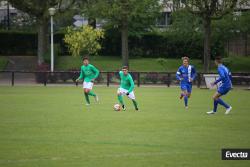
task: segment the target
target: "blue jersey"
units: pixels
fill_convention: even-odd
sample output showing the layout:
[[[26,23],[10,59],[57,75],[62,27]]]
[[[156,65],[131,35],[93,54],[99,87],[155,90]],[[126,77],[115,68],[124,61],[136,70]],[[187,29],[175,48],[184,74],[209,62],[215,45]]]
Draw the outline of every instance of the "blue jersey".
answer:
[[[221,65],[218,66],[218,71],[219,77],[215,82],[216,85],[217,83],[221,82],[221,86],[219,87],[227,88],[231,88],[232,86],[231,77],[231,73],[228,68],[221,64]]]
[[[182,67],[181,65],[176,73],[176,77],[178,81],[179,80],[181,85],[186,84],[190,84],[192,83],[191,80],[194,80],[197,74],[196,75],[196,71],[195,68],[191,65],[190,65],[186,67],[182,65]]]

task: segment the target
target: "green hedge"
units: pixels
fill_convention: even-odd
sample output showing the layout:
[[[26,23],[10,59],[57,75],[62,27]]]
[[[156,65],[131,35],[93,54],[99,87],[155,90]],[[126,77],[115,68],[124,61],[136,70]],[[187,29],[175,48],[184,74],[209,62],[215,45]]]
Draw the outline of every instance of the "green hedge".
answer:
[[[6,31],[8,32],[0,32],[0,55],[33,55],[36,53],[37,47],[37,37],[34,33],[30,33],[24,32],[26,33],[20,32],[10,32]]]
[[[202,35],[198,34],[191,35],[187,34],[177,34],[172,32],[170,33],[148,33],[140,34],[139,36],[135,35],[129,35],[129,49],[130,57],[134,57],[138,56],[143,57],[157,57],[174,58],[178,58],[187,55],[193,58],[202,58],[203,50],[203,40]],[[36,55],[37,45],[37,33],[17,32],[0,32],[0,55]],[[107,30],[105,36],[105,38],[101,41],[102,45],[102,49],[99,54],[102,55],[121,56],[121,41],[120,32],[113,30]],[[58,50],[61,55],[69,55],[67,47],[63,41],[64,35],[63,33],[56,33],[54,39],[55,37],[55,43],[58,44]],[[217,47],[212,47],[212,53],[223,53],[223,44],[218,45],[219,41],[218,40],[212,44]]]
[[[4,31],[0,32],[0,55],[37,55],[37,44],[38,42],[37,37],[37,33],[23,32],[7,31]],[[63,41],[64,34],[60,33],[56,34],[55,33],[54,40],[57,45],[58,43],[59,49],[61,54],[68,54],[68,50]]]

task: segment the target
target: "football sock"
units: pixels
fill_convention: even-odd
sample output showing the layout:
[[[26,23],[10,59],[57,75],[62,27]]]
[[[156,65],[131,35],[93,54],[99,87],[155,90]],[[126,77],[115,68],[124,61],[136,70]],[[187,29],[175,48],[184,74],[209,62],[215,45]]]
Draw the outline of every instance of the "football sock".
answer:
[[[124,106],[122,95],[118,95],[118,100],[120,103],[120,104]]]
[[[132,100],[133,104],[136,110],[138,110],[137,102],[133,99]]]
[[[96,95],[93,91],[89,91],[88,95],[92,96],[96,96]]]
[[[189,106],[188,105],[188,97],[189,96],[185,95],[184,98],[185,107]]]
[[[219,100],[214,100],[214,106],[213,111],[216,112],[217,111],[218,101]]]
[[[218,101],[218,103],[226,108],[227,108],[231,107],[221,99],[220,98],[216,101]]]
[[[89,98],[88,93],[84,93],[86,102],[88,103],[86,104],[90,104],[90,102]]]

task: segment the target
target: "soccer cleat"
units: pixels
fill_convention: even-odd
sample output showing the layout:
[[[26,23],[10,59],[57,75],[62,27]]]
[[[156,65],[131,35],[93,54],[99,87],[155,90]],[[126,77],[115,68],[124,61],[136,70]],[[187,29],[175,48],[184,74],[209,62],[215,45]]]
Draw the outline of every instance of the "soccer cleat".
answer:
[[[127,110],[126,109],[126,108],[123,104],[122,107],[123,111]]]
[[[188,110],[188,106],[185,106],[185,109]]]
[[[139,109],[137,108],[134,109],[137,111],[139,111]]]
[[[99,102],[99,98],[96,94],[96,96],[94,96],[96,102]]]
[[[229,114],[229,113],[232,109],[231,105],[229,108],[227,108],[225,113],[226,115]]]
[[[215,114],[217,112],[214,112],[213,110],[206,113],[210,115],[211,114]]]
[[[90,104],[91,103],[86,103],[86,106],[89,106]]]

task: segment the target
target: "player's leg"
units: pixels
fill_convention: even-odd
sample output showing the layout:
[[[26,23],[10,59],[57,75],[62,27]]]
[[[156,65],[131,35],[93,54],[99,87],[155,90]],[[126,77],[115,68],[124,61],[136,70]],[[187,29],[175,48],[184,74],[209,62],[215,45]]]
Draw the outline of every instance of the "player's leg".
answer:
[[[131,94],[128,95],[128,98],[132,100],[134,107],[136,111],[139,111],[138,104],[135,99],[135,95],[133,91],[129,93]]]
[[[93,96],[94,97],[96,102],[100,101],[99,100],[98,96],[94,93],[92,89],[93,89],[93,84],[95,83],[91,82],[87,82],[85,87],[85,91],[88,95],[89,96]]]
[[[180,85],[181,91],[181,93],[179,98],[182,99],[185,95],[184,89],[185,91],[185,89],[183,84]]]
[[[93,92],[92,88],[90,89],[89,90],[88,95],[91,96],[93,96],[94,97],[96,102],[100,101],[99,100],[99,97]]]
[[[184,102],[186,109],[188,106],[188,93],[186,89],[184,92]]]
[[[182,84],[181,86],[182,94],[184,98],[184,104],[187,109],[188,105],[188,89],[186,84]]]
[[[89,101],[88,91],[89,93],[88,89],[84,88],[84,92],[86,103],[86,105],[90,105],[90,99]]]
[[[186,86],[187,90],[185,91],[188,93],[186,93],[184,98],[185,102],[185,107],[188,108],[188,100],[191,96],[192,90],[192,86],[193,85],[189,84],[187,85]]]
[[[217,99],[222,95],[217,92],[213,95],[213,110],[206,113],[209,114],[213,114],[217,112],[218,103]]]
[[[213,95],[214,106],[212,111],[206,113],[211,114],[213,114],[217,112],[217,110],[218,104],[219,104],[225,107],[226,109],[226,113],[224,114],[228,114],[231,110],[233,108],[230,106],[221,99],[220,97],[228,92],[228,91],[226,92],[220,89]]]
[[[231,88],[228,88],[220,87],[217,92],[217,93],[221,95],[221,96],[220,96],[216,99],[214,100],[217,100],[218,104],[219,104],[225,107],[226,109],[225,115],[226,114],[227,114],[231,111],[232,107],[223,101],[220,97],[223,95],[225,95],[229,92]]]
[[[185,94],[182,90],[179,98],[182,99],[184,96]]]
[[[117,93],[118,100],[121,105],[122,105],[123,110],[126,110],[123,100],[122,96],[124,96],[122,95],[126,93],[120,88],[118,88]]]

